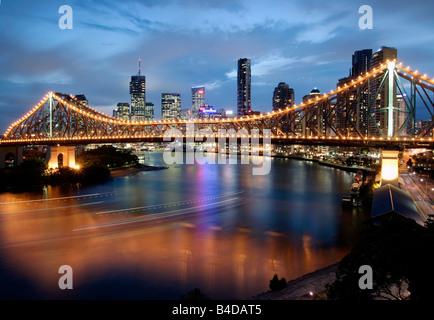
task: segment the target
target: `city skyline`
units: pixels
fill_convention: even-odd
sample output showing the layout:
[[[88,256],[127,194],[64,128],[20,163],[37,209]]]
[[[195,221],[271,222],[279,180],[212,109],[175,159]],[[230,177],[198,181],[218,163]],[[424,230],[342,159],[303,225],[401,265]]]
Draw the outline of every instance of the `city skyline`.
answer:
[[[347,76],[354,51],[370,48],[375,52],[380,46],[396,47],[399,51],[398,60],[416,69],[423,70],[433,77],[434,66],[429,57],[433,47],[432,35],[419,32],[418,36],[404,37],[431,24],[429,14],[432,4],[426,4],[401,12],[385,3],[373,3],[374,25],[373,30],[360,30],[358,24],[360,2],[349,4],[333,0],[327,6],[301,3],[281,4],[282,10],[272,10],[275,2],[207,2],[181,4],[174,0],[166,3],[128,1],[124,3],[88,2],[85,7],[77,1],[70,1],[69,5],[74,9],[74,29],[61,31],[58,27],[58,5],[53,1],[34,3],[27,1],[5,2],[0,7],[0,25],[4,31],[0,36],[0,45],[8,49],[0,58],[3,68],[0,83],[0,111],[10,110],[0,121],[0,130],[4,131],[11,122],[20,117],[48,91],[76,94],[84,93],[89,100],[89,105],[109,115],[118,102],[128,101],[128,83],[131,76],[137,72],[137,59],[142,57],[142,74],[147,77],[147,100],[159,102],[162,92],[179,92],[184,98],[182,108],[189,108],[191,86],[205,85],[209,103],[219,108],[236,111],[237,98],[236,79],[236,63],[239,58],[246,57],[252,60],[252,110],[270,112],[273,89],[281,82],[288,83],[296,92],[296,104],[316,86],[322,93],[334,89],[338,79]],[[168,8],[175,8],[182,17],[200,17],[207,9],[211,13],[187,26],[169,15],[164,15]],[[158,102],[155,107],[155,119],[162,119]],[[411,26],[402,26],[398,22],[404,19],[413,22]],[[107,22],[109,18],[117,18],[116,27]],[[28,28],[29,20],[35,28]],[[73,48],[67,46],[80,42]]]

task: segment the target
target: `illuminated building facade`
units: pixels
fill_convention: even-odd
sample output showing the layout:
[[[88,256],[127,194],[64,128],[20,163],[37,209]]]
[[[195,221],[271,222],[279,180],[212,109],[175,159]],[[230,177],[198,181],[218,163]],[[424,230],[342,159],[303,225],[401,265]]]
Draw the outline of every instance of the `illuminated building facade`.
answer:
[[[205,87],[201,86],[199,87],[194,87],[190,90],[192,90],[192,103],[191,112],[192,118],[196,118],[198,117],[199,109],[205,105]]]
[[[177,93],[162,93],[161,104],[161,110],[162,120],[172,120],[179,119],[179,118],[181,114],[181,94]]]
[[[251,59],[243,58],[238,60],[237,85],[237,112],[238,116],[247,115],[251,109]]]

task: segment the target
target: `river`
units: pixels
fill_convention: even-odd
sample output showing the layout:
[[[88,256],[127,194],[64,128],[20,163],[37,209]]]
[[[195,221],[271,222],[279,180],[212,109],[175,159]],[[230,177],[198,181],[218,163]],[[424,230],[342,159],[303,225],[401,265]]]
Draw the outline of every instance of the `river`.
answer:
[[[341,196],[349,192],[354,174],[314,163],[287,159],[271,159],[271,171],[266,175],[252,175],[253,164],[242,164],[238,156],[238,164],[216,165],[171,165],[165,170],[141,172],[131,176],[115,178],[106,183],[87,187],[65,186],[49,186],[39,191],[15,194],[9,193],[0,194],[0,298],[54,299],[175,299],[197,287],[211,299],[244,299],[268,290],[269,281],[275,273],[290,280],[339,261],[351,248],[366,214],[362,209],[346,209],[341,206]],[[71,266],[73,273],[73,290],[60,290],[58,284],[60,276],[59,267],[63,265]],[[162,153],[146,153],[146,165],[165,165]]]

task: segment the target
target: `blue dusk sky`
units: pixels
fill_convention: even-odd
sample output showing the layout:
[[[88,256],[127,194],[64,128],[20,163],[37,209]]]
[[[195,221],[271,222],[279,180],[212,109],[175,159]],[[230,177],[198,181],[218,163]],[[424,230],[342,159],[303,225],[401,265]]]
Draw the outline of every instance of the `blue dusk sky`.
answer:
[[[382,1],[314,1],[196,0],[127,0],[119,1],[97,0],[0,0],[0,133],[4,132],[10,123],[16,120],[30,109],[49,91],[71,94],[85,94],[91,106],[109,115],[118,102],[130,102],[129,91],[130,77],[138,73],[138,59],[142,58],[142,73],[147,79],[147,100],[155,103],[155,117],[161,118],[161,92],[181,92],[183,108],[191,108],[191,87],[202,85],[206,86],[206,103],[216,107],[236,111],[236,68],[238,58],[250,58],[252,62],[252,109],[267,112],[271,110],[273,90],[279,82],[287,82],[295,91],[296,104],[315,86],[323,93],[334,89],[339,78],[347,76],[351,67],[351,56],[355,50],[371,49],[375,52],[381,45],[398,48],[398,60],[434,78],[434,2],[390,0]],[[59,29],[59,8],[68,4],[73,10],[73,30]],[[373,8],[373,30],[359,28],[359,8],[364,4]]]

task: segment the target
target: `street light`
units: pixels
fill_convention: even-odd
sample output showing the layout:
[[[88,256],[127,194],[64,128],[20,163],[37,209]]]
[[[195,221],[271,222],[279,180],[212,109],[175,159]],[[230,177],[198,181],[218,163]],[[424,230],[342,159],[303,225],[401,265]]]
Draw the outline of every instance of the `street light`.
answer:
[[[425,180],[426,186],[426,194],[427,192],[427,180]],[[420,179],[421,182],[425,181],[423,180],[425,179]]]

